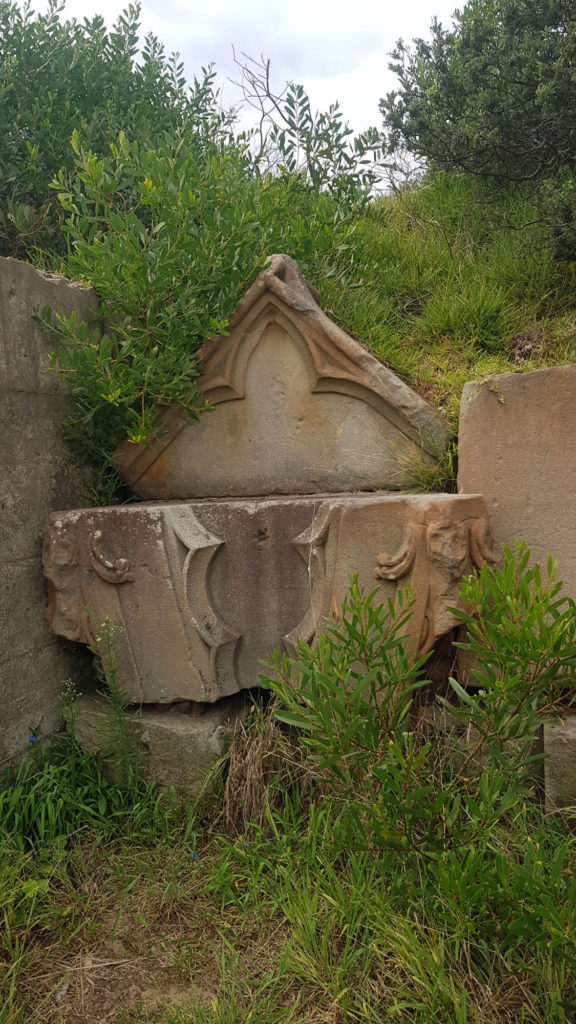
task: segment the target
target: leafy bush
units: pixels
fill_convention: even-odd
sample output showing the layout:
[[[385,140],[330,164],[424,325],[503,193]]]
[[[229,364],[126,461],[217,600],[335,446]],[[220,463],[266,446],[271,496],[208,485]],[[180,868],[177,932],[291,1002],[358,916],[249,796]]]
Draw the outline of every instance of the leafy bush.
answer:
[[[365,596],[354,581],[339,620],[328,625],[315,650],[302,643],[295,660],[275,656],[273,675],[266,679],[281,702],[280,720],[299,728],[311,771],[324,786],[322,804],[310,810],[307,830],[300,829],[297,848],[289,848],[290,808],[284,813],[286,833],[278,820],[270,847],[280,849],[286,885],[278,899],[299,935],[298,962],[319,963],[321,939],[303,910],[306,900],[325,908],[341,907],[340,935],[355,923],[358,946],[344,949],[338,962],[354,973],[354,951],[363,958],[374,955],[386,980],[377,985],[372,964],[373,1000],[358,1007],[360,1019],[382,1019],[385,1010],[409,1012],[411,1021],[481,1021],[529,1019],[569,1020],[575,991],[566,980],[576,961],[576,947],[571,924],[576,907],[573,837],[540,810],[533,780],[538,758],[533,752],[533,739],[543,716],[573,705],[576,681],[576,606],[561,596],[552,561],[545,576],[530,561],[524,544],[505,550],[502,568],[485,567],[464,582],[461,595],[469,610],[459,613],[468,636],[459,645],[476,657],[469,688],[452,679],[453,700],[442,700],[444,717],[432,729],[419,726],[417,696],[422,693],[424,663],[409,664],[402,641],[410,626],[410,597],[400,594],[397,603],[377,604],[376,592]],[[306,896],[288,878],[308,856],[310,891]],[[531,980],[507,1005],[504,988],[512,995],[514,976]],[[324,904],[313,884],[320,862]],[[270,885],[278,886],[278,867],[270,868]],[[259,873],[260,886],[267,891],[264,872]],[[258,849],[247,856],[263,857]]]
[[[389,147],[393,150],[400,140],[410,150],[432,161],[435,167],[450,171],[457,170],[505,182],[549,178],[576,161],[576,146],[571,113],[575,81],[576,30],[572,0],[471,0],[454,14],[455,29],[445,31],[435,18],[429,42],[418,38],[412,51],[399,42],[391,67],[399,77],[399,89],[380,101]]]
[[[558,713],[573,704],[576,691],[576,604],[572,598],[561,595],[562,583],[556,579],[557,569],[553,559],[549,558],[545,576],[538,564],[530,565],[530,552],[524,543],[517,543],[514,552],[504,546],[502,568],[494,568],[485,563],[478,572],[464,580],[461,591],[462,603],[470,612],[452,609],[466,627],[466,640],[455,645],[469,652],[475,659],[471,674],[474,683],[480,687],[481,708],[460,685],[454,688],[479,730],[485,730],[481,715],[493,726],[499,749],[502,742],[522,738],[526,722],[529,733],[537,717]],[[496,748],[491,748],[491,755],[496,757]]]
[[[111,452],[123,437],[136,442],[154,436],[157,407],[178,402],[195,416],[207,405],[196,388],[198,350],[207,337],[224,332],[231,313],[271,252],[288,251],[307,269],[330,274],[329,256],[348,247],[354,211],[342,207],[327,194],[316,194],[297,178],[281,179],[254,175],[244,147],[213,142],[209,112],[193,133],[165,137],[153,150],[130,141],[122,134],[105,159],[83,149],[76,133],[73,137],[78,167],[72,177],[61,171],[53,183],[66,216],[64,227],[68,240],[67,270],[72,276],[88,278],[98,291],[107,327],[103,336],[70,318],[46,315],[45,322],[57,330],[61,344],[54,363],[68,381],[78,409],[70,429],[84,455],[108,466]]]
[[[558,259],[572,261],[576,258],[575,209],[572,179],[576,162],[576,144],[572,114],[575,80],[576,33],[572,0],[471,0],[454,13],[454,29],[447,30],[434,18],[430,40],[416,39],[411,50],[399,40],[390,67],[398,75],[399,87],[379,102],[384,124],[385,146],[391,153],[407,151],[428,162],[435,171],[462,172],[502,187],[514,182],[537,205],[539,220],[546,225]]]
[[[320,776],[329,777],[341,802],[347,844],[352,848],[371,846],[430,854],[486,841],[491,829],[527,796],[535,756],[531,750],[542,714],[572,705],[576,691],[576,606],[572,600],[560,598],[551,560],[545,581],[538,566],[530,567],[528,549],[519,544],[514,554],[505,547],[503,568],[484,567],[462,584],[462,599],[469,612],[453,610],[467,627],[469,638],[458,645],[476,656],[472,676],[479,689],[465,689],[456,679],[450,679],[455,701],[441,700],[450,728],[434,737],[418,724],[413,695],[425,685],[422,675],[425,659],[410,665],[404,645],[412,604],[400,591],[396,603],[377,604],[377,590],[365,596],[355,579],[339,620],[329,624],[314,649],[301,642],[296,660],[275,654],[273,676],[264,680],[282,701],[279,719],[302,730],[301,743],[307,748]]]
[[[139,5],[130,3],[111,30],[106,29],[103,18],[61,21],[59,15],[66,5],[60,0],[49,0],[46,14],[36,14],[30,6],[21,6],[11,0],[1,0],[0,13],[0,215],[3,228],[0,254],[24,257],[40,248],[61,252],[65,242],[59,231],[61,213],[49,189],[50,180],[61,169],[73,171],[75,157],[69,141],[73,132],[79,132],[85,146],[102,157],[122,129],[143,145],[151,145],[166,132],[176,132],[194,124],[200,113],[210,110],[214,137],[228,133],[229,117],[219,109],[211,70],[205,70],[190,90],[184,79],[183,66],[175,57],[167,58],[160,42],[149,34],[139,54]]]

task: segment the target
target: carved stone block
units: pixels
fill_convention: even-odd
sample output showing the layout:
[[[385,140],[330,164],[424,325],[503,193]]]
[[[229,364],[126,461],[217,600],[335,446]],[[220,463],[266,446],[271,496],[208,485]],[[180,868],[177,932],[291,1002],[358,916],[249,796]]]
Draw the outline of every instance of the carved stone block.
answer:
[[[55,513],[45,539],[44,565],[49,584],[48,619],[53,632],[99,649],[101,624],[108,619],[119,623],[118,657],[123,688],[129,700],[146,703],[185,700],[212,702],[258,683],[260,664],[279,645],[292,652],[299,637],[311,641],[325,618],[338,613],[354,571],[368,590],[380,585],[383,597],[392,596],[399,585],[410,585],[416,596],[411,629],[413,654],[424,652],[455,623],[446,606],[457,606],[460,577],[491,556],[485,503],[481,496],[365,494],[236,499],[136,505]]]
[[[450,433],[440,414],[359,343],[330,320],[320,308],[318,293],[303,280],[296,263],[287,256],[272,256],[269,265],[246,294],[230,323],[227,336],[208,340],[201,353],[203,373],[198,385],[213,409],[195,421],[179,406],[170,407],[162,416],[157,440],[150,445],[125,443],[116,455],[127,484],[141,497],[152,499],[288,494],[375,490],[398,490],[412,485],[414,463],[435,463]]]
[[[546,811],[549,813],[563,809],[570,809],[572,818],[576,817],[576,717],[568,716],[562,719],[549,719],[543,725],[545,799]]]

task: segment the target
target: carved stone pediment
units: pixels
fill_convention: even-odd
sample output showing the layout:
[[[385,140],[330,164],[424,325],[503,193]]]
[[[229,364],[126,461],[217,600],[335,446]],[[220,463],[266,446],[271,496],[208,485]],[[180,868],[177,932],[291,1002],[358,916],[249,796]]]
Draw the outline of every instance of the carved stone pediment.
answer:
[[[118,463],[127,482],[141,498],[161,499],[402,489],[411,484],[411,464],[422,459],[432,464],[438,456],[449,433],[440,414],[357,341],[332,322],[320,308],[318,293],[302,278],[297,264],[287,256],[275,255],[245,295],[230,323],[227,336],[210,339],[202,348],[200,389],[213,408],[194,422],[181,407],[171,407],[162,414],[158,439],[150,445],[124,443],[118,451]]]

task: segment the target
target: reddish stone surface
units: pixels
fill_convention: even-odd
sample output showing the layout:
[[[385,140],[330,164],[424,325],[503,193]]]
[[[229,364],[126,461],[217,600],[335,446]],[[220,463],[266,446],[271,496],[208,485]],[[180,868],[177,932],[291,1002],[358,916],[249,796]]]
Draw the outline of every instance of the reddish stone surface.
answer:
[[[525,373],[496,375],[481,385],[471,382],[464,389],[460,415],[458,489],[460,493],[482,493],[486,498],[496,542],[513,546],[515,539],[526,540],[531,550],[533,559],[545,567],[550,552],[558,563],[558,578],[564,580],[565,592],[576,599],[576,364]]]

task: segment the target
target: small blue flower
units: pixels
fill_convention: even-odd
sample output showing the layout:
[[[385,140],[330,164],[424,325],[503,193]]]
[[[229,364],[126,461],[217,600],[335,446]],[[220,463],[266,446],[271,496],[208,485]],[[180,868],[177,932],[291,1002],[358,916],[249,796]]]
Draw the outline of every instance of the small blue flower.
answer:
[[[35,742],[37,738],[33,733],[30,733],[28,736],[28,742],[31,743]]]
[[[199,853],[196,852],[191,855],[191,856],[193,860],[197,860],[199,857]]]

